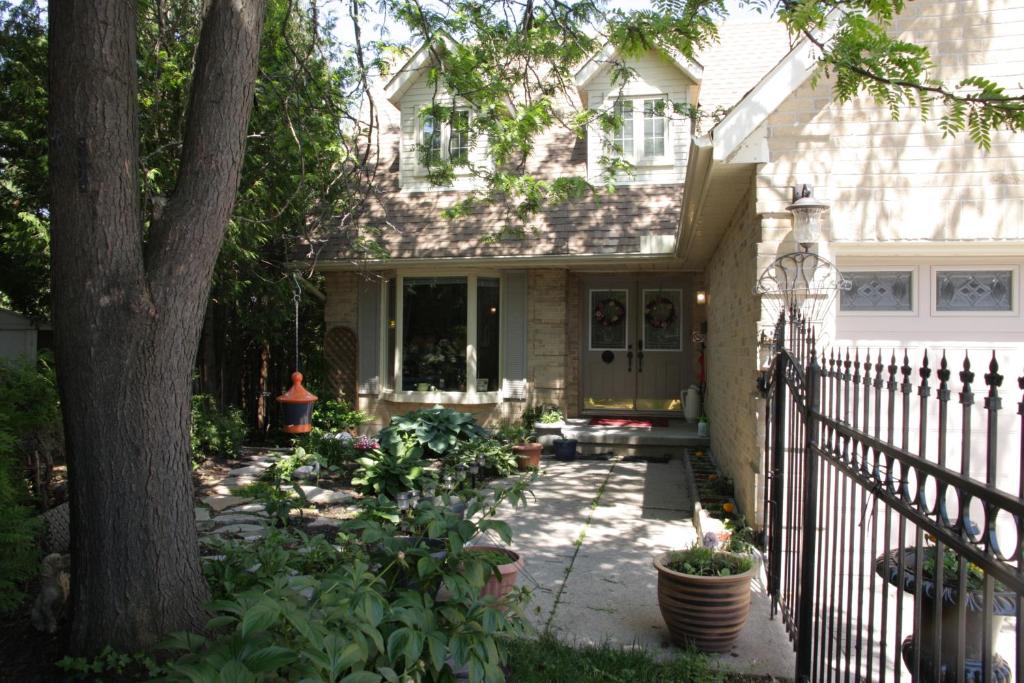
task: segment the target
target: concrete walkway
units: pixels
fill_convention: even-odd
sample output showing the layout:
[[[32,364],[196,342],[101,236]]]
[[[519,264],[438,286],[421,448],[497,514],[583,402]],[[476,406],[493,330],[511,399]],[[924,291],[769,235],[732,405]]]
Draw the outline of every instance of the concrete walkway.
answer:
[[[527,612],[539,632],[548,631],[568,642],[609,643],[642,647],[661,657],[674,653],[657,605],[657,576],[651,558],[666,550],[688,547],[697,537],[692,523],[687,470],[678,452],[668,463],[578,461],[570,463],[544,460],[541,476],[532,489],[536,498],[529,506],[506,517],[513,529],[513,547],[523,555],[526,565],[520,582],[534,589],[534,598]],[[739,672],[792,678],[794,667],[792,649],[780,620],[769,621],[767,597],[755,592],[751,618],[732,653],[719,657],[723,666]]]

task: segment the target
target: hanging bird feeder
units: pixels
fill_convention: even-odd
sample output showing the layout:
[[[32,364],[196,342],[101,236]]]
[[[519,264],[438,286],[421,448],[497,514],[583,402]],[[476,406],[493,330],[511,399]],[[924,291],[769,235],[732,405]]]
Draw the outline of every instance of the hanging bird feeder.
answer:
[[[291,374],[292,385],[287,391],[276,399],[281,405],[283,422],[282,431],[291,434],[300,434],[309,433],[312,428],[311,419],[314,403],[318,400],[317,396],[305,389],[302,384],[303,376],[299,370],[299,306],[301,298],[301,291],[297,273],[293,273],[295,320],[295,363],[296,371]]]
[[[281,404],[283,419],[282,431],[291,434],[301,434],[311,432],[311,417],[314,403],[318,400],[317,396],[305,389],[302,384],[303,375],[297,371],[291,374],[292,385],[285,393],[277,397],[277,401]]]

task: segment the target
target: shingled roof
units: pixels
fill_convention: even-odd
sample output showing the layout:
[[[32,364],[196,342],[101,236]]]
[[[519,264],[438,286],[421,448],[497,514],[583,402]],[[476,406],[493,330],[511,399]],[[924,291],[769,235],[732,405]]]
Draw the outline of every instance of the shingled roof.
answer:
[[[467,216],[451,220],[442,217],[441,212],[464,197],[464,193],[447,191],[433,192],[389,193],[372,202],[358,222],[358,226],[381,231],[376,238],[393,259],[471,257],[607,255],[643,253],[642,237],[672,238],[677,228],[681,204],[682,184],[620,187],[614,192],[546,209],[525,224],[514,216],[509,208],[499,205],[477,207]],[[332,234],[319,253],[320,261],[351,259],[350,242],[354,232]],[[504,229],[505,234],[496,240],[496,235]]]

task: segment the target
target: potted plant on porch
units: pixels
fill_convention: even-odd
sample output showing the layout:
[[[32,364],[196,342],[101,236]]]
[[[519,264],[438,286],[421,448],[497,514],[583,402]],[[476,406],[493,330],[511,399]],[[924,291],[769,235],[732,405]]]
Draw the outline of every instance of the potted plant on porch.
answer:
[[[724,653],[731,649],[748,618],[751,599],[750,586],[756,571],[746,532],[707,532],[702,541],[685,550],[668,552],[654,559],[654,565],[658,573],[658,597],[659,607],[673,642],[680,645],[692,645],[705,652]]]
[[[496,433],[499,439],[511,445],[515,457],[518,470],[522,472],[528,471],[539,467],[543,445],[536,442],[536,436],[524,427],[516,425],[505,425]]]
[[[911,594],[916,594],[917,564],[921,560],[921,577],[920,596],[925,603],[921,613],[920,631],[907,636],[901,647],[904,663],[911,669],[916,649],[920,645],[921,680],[930,683],[957,679],[956,665],[959,636],[964,635],[964,676],[967,681],[981,680],[984,667],[984,620],[991,620],[991,633],[999,633],[1004,618],[1017,616],[1016,593],[995,580],[991,611],[986,613],[984,595],[984,574],[981,568],[969,562],[965,562],[966,595],[960,596],[960,558],[949,548],[944,549],[942,564],[943,585],[941,599],[941,642],[935,643],[936,629],[934,603],[937,596],[938,556],[937,547],[909,548],[893,550],[875,559],[876,572],[889,583]],[[1008,683],[1013,675],[1010,666],[998,653],[993,652],[990,664],[993,682]],[[931,675],[936,657],[940,660],[940,679],[934,679]],[[959,603],[965,602],[964,623],[959,624]]]

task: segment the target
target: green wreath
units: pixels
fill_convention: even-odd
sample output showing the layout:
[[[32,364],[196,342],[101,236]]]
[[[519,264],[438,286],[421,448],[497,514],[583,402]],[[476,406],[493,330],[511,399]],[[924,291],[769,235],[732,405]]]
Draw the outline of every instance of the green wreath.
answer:
[[[594,310],[593,315],[594,320],[603,327],[614,327],[622,323],[626,313],[625,307],[619,300],[612,298],[600,300]]]
[[[645,319],[648,325],[655,329],[667,329],[676,321],[676,309],[674,303],[666,297],[662,296],[658,296],[647,303],[645,307]]]

